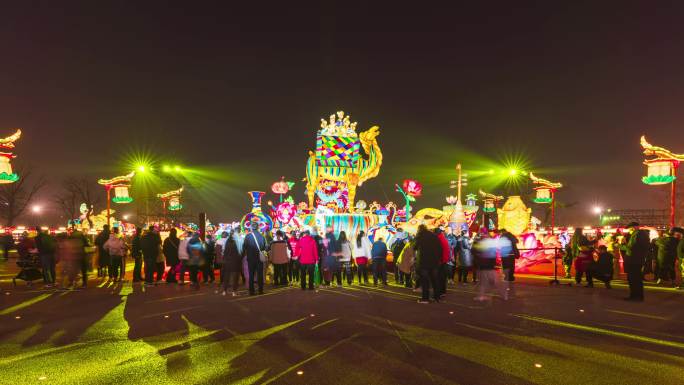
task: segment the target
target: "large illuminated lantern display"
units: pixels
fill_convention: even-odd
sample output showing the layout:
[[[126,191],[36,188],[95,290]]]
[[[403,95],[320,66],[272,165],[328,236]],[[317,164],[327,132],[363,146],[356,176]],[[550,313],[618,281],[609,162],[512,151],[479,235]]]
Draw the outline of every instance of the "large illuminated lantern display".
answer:
[[[0,184],[4,184],[13,183],[19,180],[19,175],[13,172],[11,164],[11,160],[17,156],[13,154],[12,149],[15,147],[14,142],[18,140],[21,136],[22,131],[19,128],[15,133],[10,136],[4,138],[0,138]]]
[[[315,152],[310,152],[307,164],[306,175],[308,201],[310,209],[314,210],[314,203],[318,206],[325,206],[337,213],[345,213],[353,211],[357,187],[362,185],[366,181],[378,175],[382,162],[382,153],[376,139],[379,134],[379,127],[375,126],[357,135],[356,130],[357,122],[350,122],[350,117],[345,115],[343,111],[339,111],[336,115],[331,115],[328,121],[321,119],[321,128],[317,134],[316,148]],[[360,148],[366,153],[367,159],[361,156]]]
[[[273,220],[261,210],[261,200],[265,193],[260,191],[250,191],[248,193],[252,200],[252,210],[248,213],[244,215],[241,221],[241,227],[243,230],[251,228],[253,223],[257,223],[259,227],[259,231],[264,232],[273,228]]]
[[[370,179],[376,177],[379,173],[383,157],[377,139],[380,130],[376,125],[361,133],[356,132],[357,122],[351,122],[350,117],[341,110],[326,120],[322,119],[320,128],[317,132],[315,152],[310,150],[306,170],[306,187],[308,202],[308,214],[302,218],[302,222],[310,226],[333,227],[336,232],[344,230],[349,234],[353,234],[360,230],[366,231],[378,221],[377,215],[367,210],[358,210],[355,201],[357,188]]]
[[[531,213],[531,209],[526,207],[520,196],[509,196],[502,208],[497,209],[498,215],[498,225],[499,229],[504,229],[517,236],[521,235],[528,230],[528,226],[530,222]]]
[[[640,142],[643,149],[643,154],[650,157],[643,162],[647,167],[647,175],[642,178],[643,183],[649,185],[660,185],[671,184],[670,190],[670,227],[675,227],[676,195],[676,186],[677,172],[680,162],[684,161],[684,154],[675,154],[664,148],[652,145],[646,140],[645,136],[642,136]]]

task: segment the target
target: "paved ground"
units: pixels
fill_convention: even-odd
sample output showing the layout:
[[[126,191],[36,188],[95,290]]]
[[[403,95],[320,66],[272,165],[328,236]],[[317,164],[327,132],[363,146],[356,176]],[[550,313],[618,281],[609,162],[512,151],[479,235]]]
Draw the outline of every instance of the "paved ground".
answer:
[[[668,289],[649,289],[646,303],[629,303],[621,300],[627,293],[619,284],[613,289],[560,286],[550,288],[545,277],[523,276],[516,282],[516,297],[506,302],[496,298],[490,303],[474,303],[474,286],[452,286],[444,304],[418,305],[415,293],[400,287],[377,288],[356,286],[303,292],[296,288],[267,289],[265,296],[223,297],[214,293],[214,287],[204,286],[198,292],[186,286],[164,285],[148,289],[129,283],[114,285],[92,279],[90,289],[70,293],[26,287],[23,282],[13,289],[10,282],[15,270],[12,262],[0,261],[0,383],[17,384],[43,383],[58,384],[153,383],[242,384],[576,384],[684,384],[684,293]]]

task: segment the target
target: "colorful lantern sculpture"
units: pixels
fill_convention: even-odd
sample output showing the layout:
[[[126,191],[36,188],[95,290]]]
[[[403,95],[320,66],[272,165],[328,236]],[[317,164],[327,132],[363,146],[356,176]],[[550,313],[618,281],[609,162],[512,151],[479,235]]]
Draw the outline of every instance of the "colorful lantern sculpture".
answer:
[[[684,154],[675,154],[668,150],[661,147],[654,146],[649,143],[643,135],[640,141],[644,155],[654,157],[643,161],[647,168],[647,176],[642,178],[642,182],[649,185],[661,185],[671,183],[670,216],[670,227],[675,227],[675,212],[676,204],[675,200],[676,194],[676,178],[677,170],[681,161],[684,161]]]
[[[500,229],[504,229],[517,236],[523,233],[527,230],[531,215],[531,209],[526,207],[520,196],[510,196],[501,209],[497,209],[498,213],[498,226]]]
[[[259,227],[259,231],[264,232],[270,230],[273,226],[272,219],[268,215],[264,214],[261,208],[261,200],[265,193],[260,191],[250,191],[248,193],[252,200],[252,210],[244,216],[241,221],[241,226],[243,230],[250,228],[253,223],[257,223]]]
[[[135,172],[130,172],[132,173],[122,176],[118,176],[111,179],[102,179],[98,180],[98,184],[105,186],[107,197],[107,224],[110,225],[111,212],[110,201],[116,203],[123,204],[132,202],[133,198],[130,197],[128,189],[130,185]],[[115,195],[111,198],[111,191],[114,190]]]
[[[162,200],[163,208],[170,211],[176,211],[180,210],[184,207],[181,202],[181,196],[184,188],[182,186],[178,189],[174,190],[160,194],[156,196]]]
[[[283,202],[277,206],[275,211],[276,215],[276,219],[279,221],[282,226],[289,224],[292,219],[296,216],[297,212],[297,208],[293,203],[287,202]]]
[[[532,173],[530,172],[529,176],[533,183],[538,186],[533,189],[536,191],[536,197],[532,200],[536,203],[547,204],[551,204],[551,234],[554,234],[555,222],[555,192],[562,187],[562,184],[553,182],[537,177]]]
[[[310,151],[306,171],[307,193],[310,211],[314,211],[314,201],[319,206],[333,207],[337,213],[353,212],[357,187],[369,179],[376,177],[379,173],[383,157],[377,142],[379,128],[375,126],[364,132],[356,133],[356,123],[350,121],[350,117],[345,115],[343,111],[338,111],[336,115],[331,115],[328,121],[321,119],[321,128],[317,133],[317,144],[315,152]],[[367,155],[369,159],[364,159],[361,153],[361,148]]]
[[[280,202],[283,202],[283,195],[287,194],[291,189],[294,185],[294,182],[286,181],[285,182],[284,177],[281,177],[281,180],[274,183],[273,183],[271,187],[271,191],[275,194],[279,195],[280,199]]]
[[[17,128],[17,131],[12,135],[8,137],[0,139],[0,184],[6,184],[13,183],[19,180],[19,176],[12,171],[11,160],[16,157],[11,150],[15,147],[14,142],[18,140],[21,136],[21,130]]]

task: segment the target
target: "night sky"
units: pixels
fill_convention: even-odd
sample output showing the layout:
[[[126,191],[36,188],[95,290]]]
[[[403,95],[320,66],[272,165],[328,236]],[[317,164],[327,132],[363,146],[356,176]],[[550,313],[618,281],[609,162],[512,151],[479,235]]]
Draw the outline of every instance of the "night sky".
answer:
[[[142,151],[217,175],[207,182],[204,207],[216,221],[239,217],[250,207],[246,190],[265,190],[282,175],[293,181],[303,178],[308,151],[313,149],[320,119],[340,109],[350,113],[362,131],[376,124],[382,129],[378,140],[385,156],[380,176],[360,188],[358,198],[401,201],[391,186],[409,176],[425,183],[425,196],[418,201],[417,207],[442,207],[456,162],[481,158],[496,161],[513,155],[525,157],[540,175],[568,185],[557,195],[562,202],[578,204],[559,213],[561,223],[589,224],[594,203],[613,208],[666,207],[665,194],[639,181],[644,172],[638,137],[644,132],[652,143],[684,152],[680,138],[684,95],[684,3],[674,1],[610,2],[493,2],[452,4],[450,9],[424,2],[356,6],[343,1],[297,7],[296,2],[274,5],[263,2],[223,2],[213,5],[202,2],[26,2],[5,3],[0,12],[0,136],[17,126],[24,130],[15,163],[32,163],[50,178],[54,192],[66,176],[91,175],[93,179],[123,174],[126,156]],[[296,200],[304,200],[301,181],[296,188]],[[40,198],[49,203],[49,190]]]

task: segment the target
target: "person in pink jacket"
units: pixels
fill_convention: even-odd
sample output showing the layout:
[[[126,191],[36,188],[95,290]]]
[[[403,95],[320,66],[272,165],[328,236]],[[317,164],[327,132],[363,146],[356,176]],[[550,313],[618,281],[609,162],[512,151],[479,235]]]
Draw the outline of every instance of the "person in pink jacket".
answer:
[[[313,237],[310,235],[309,231],[305,231],[297,242],[295,254],[299,255],[299,261],[301,274],[300,279],[302,290],[306,290],[307,273],[308,275],[308,290],[314,290],[314,278],[315,266],[318,262],[319,257],[317,244]]]

